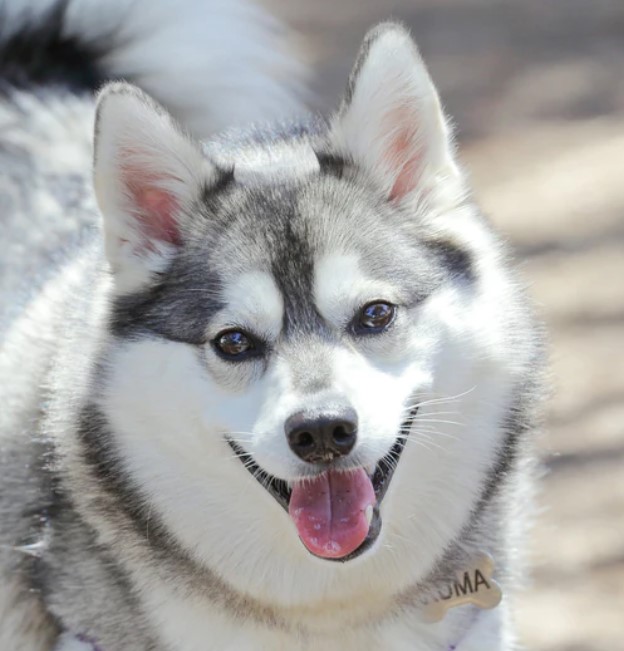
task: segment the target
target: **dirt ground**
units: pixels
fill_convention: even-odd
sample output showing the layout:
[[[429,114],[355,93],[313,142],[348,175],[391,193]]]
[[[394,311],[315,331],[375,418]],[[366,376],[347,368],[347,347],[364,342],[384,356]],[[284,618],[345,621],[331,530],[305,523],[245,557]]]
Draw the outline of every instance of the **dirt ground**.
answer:
[[[624,332],[624,0],[271,0],[267,0],[301,35],[303,48],[317,70],[318,105],[324,108],[336,106],[359,43],[369,25],[392,16],[409,24],[439,87],[446,109],[455,119],[465,162],[484,210],[515,245],[524,272],[550,332],[554,395],[548,406],[548,431],[540,443],[547,471],[540,500],[543,507],[533,534],[534,581],[521,599],[518,610],[519,627],[525,647],[538,651],[612,651],[624,649],[624,369],[622,352]]]

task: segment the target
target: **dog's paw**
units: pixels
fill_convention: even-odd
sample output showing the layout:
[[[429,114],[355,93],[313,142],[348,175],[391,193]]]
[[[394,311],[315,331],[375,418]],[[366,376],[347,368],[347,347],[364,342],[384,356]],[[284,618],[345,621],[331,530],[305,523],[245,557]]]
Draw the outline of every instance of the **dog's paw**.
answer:
[[[84,641],[78,637],[69,633],[63,633],[58,639],[53,651],[94,651],[94,647],[91,643]]]

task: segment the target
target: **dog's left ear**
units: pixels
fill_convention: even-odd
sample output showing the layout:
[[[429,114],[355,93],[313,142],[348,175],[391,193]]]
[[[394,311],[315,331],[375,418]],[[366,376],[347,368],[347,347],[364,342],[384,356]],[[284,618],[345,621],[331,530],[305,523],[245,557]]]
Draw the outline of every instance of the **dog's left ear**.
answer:
[[[371,175],[392,202],[408,201],[431,190],[440,180],[460,182],[461,175],[454,159],[451,133],[443,114],[438,95],[425,66],[407,30],[399,24],[384,23],[370,31],[365,39],[351,76],[343,104],[332,124],[332,139],[335,146]]]

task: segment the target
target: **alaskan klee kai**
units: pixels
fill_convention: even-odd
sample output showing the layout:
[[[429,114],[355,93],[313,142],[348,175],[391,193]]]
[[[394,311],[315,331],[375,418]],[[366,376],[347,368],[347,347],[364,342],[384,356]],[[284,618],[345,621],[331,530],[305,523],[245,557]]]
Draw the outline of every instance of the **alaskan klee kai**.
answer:
[[[11,651],[509,651],[516,648],[509,609],[521,572],[522,530],[531,496],[531,442],[541,390],[542,347],[539,329],[503,246],[471,198],[435,88],[408,32],[399,24],[380,24],[364,41],[339,110],[327,119],[282,120],[301,111],[301,66],[273,43],[277,25],[244,2],[50,0],[41,2],[0,1],[0,188],[3,322],[0,355],[0,650]],[[479,590],[502,589],[502,601],[445,609],[444,602],[479,601]],[[118,80],[100,89],[96,107],[90,93],[108,79]]]

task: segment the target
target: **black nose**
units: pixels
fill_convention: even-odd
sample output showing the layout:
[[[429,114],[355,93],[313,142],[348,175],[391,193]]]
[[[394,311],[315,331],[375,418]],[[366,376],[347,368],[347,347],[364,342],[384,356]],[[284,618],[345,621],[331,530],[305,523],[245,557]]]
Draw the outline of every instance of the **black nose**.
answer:
[[[336,458],[347,455],[354,447],[357,435],[357,413],[351,408],[345,408],[340,410],[313,416],[304,412],[299,412],[289,417],[285,423],[285,430],[289,445],[295,454],[303,460],[310,463],[329,462]]]

